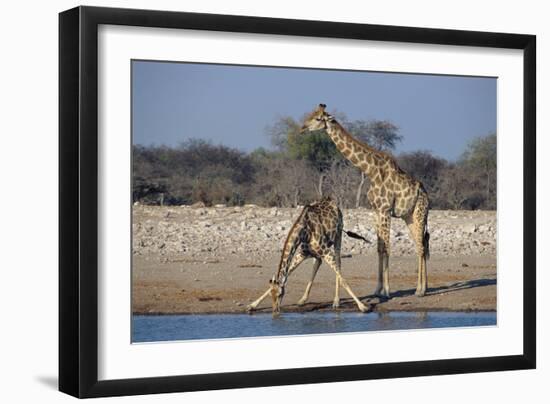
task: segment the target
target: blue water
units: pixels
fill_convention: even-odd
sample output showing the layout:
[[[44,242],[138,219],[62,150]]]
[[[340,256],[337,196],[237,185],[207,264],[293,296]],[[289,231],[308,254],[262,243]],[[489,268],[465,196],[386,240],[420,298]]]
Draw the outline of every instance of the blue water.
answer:
[[[405,312],[371,313],[366,314],[351,312],[310,312],[306,313],[283,313],[274,319],[269,313],[245,314],[162,315],[134,315],[132,325],[132,342],[144,342],[209,339],[293,335],[372,331],[434,328],[492,326],[496,325],[496,312]]]

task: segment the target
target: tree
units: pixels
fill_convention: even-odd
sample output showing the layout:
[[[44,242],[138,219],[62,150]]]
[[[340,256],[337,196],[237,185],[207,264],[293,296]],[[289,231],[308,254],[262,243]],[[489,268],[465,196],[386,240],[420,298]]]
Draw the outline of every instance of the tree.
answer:
[[[403,136],[398,133],[399,129],[396,125],[389,121],[385,120],[372,120],[370,121],[360,120],[350,122],[346,122],[346,126],[348,130],[353,136],[366,143],[377,150],[386,152],[394,150],[398,143],[402,141]]]
[[[359,206],[366,200],[362,188],[368,181],[365,175],[335,150],[329,137],[322,132],[298,135],[297,131],[285,135],[286,143],[281,150],[257,149],[250,153],[198,140],[188,141],[178,147],[154,146],[145,147],[137,145],[133,146],[133,200],[146,204],[162,204],[169,205],[190,204],[200,201],[208,206],[217,203],[232,205],[255,203],[262,206],[275,206],[286,207],[306,204],[318,198],[319,191],[333,195],[341,207]],[[400,167],[423,183],[430,196],[430,205],[436,209],[496,209],[496,135],[492,135],[472,140],[458,161],[447,161],[422,150],[400,154],[396,159]],[[364,141],[369,139],[369,121],[355,121],[344,125],[353,130],[352,135]],[[391,150],[391,143],[385,142],[385,150]]]
[[[333,142],[327,135],[320,131],[305,133],[289,137],[289,154],[291,158],[307,161],[317,172],[319,176],[318,181],[317,190],[320,197],[324,196],[323,187],[327,172],[331,167],[334,161],[340,160],[342,157]]]
[[[361,176],[360,172],[348,160],[342,159],[333,162],[331,169],[327,171],[326,176],[325,185],[335,199],[340,208],[346,208],[355,206],[356,202],[352,192],[357,188],[357,184]]]
[[[496,193],[496,189],[497,155],[497,143],[496,134],[492,133],[484,137],[479,137],[472,140],[469,144],[462,157],[463,163],[474,170],[479,170],[484,177],[485,198],[488,204],[493,204],[492,199],[495,199],[494,204],[496,209],[496,198],[492,198]]]
[[[411,176],[423,183],[429,193],[437,188],[441,171],[448,165],[447,161],[441,158],[433,156],[433,155],[430,151],[418,150],[418,151],[403,153],[397,157],[397,161],[400,167]]]
[[[256,182],[252,185],[255,202],[265,206],[296,206],[312,200],[315,194],[315,190],[312,181],[316,173],[306,160],[291,159],[280,152],[268,152],[264,150],[257,150],[252,153],[257,169]]]
[[[320,196],[323,196],[323,183],[326,175],[326,171],[331,167],[333,161],[342,158],[336,147],[329,137],[322,131],[303,133],[300,132],[300,124],[291,117],[281,117],[272,125],[266,128],[267,134],[278,151],[283,152],[288,158],[296,160],[305,160],[318,172],[319,176],[317,189]]]
[[[438,198],[438,203],[437,207],[441,209],[479,209],[487,206],[483,192],[480,192],[480,178],[473,173],[472,169],[460,163],[451,164],[446,168],[442,170],[440,184],[437,194]]]
[[[195,202],[200,200],[206,204],[219,203],[242,204],[244,196],[248,189],[248,184],[253,183],[256,173],[256,168],[251,157],[243,152],[221,145],[214,145],[201,140],[190,140],[175,148],[163,146],[157,147],[133,146],[133,195],[134,201],[140,201],[145,203],[184,204]]]
[[[293,135],[299,134],[300,130],[300,125],[294,118],[287,116],[282,116],[277,119],[272,125],[266,127],[265,130],[266,133],[269,138],[272,145],[277,151],[285,153],[288,152],[289,144],[289,137]]]

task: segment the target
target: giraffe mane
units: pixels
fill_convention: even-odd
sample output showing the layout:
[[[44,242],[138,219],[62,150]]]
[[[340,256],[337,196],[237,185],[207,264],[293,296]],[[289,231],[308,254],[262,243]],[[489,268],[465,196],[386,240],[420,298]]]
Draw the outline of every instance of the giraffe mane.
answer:
[[[393,155],[389,153],[384,151],[378,150],[364,142],[363,142],[356,138],[348,132],[344,126],[334,118],[332,122],[338,126],[342,132],[350,138],[352,142],[361,147],[366,149],[370,152],[377,155],[382,157],[384,160],[389,161],[393,168],[400,173],[407,174],[398,164]]]
[[[295,230],[311,206],[308,203],[302,210],[299,216],[293,224],[288,233],[284,243],[278,267],[277,274],[276,278],[278,279],[280,275],[282,269],[285,253],[289,247],[289,243],[294,234]]]

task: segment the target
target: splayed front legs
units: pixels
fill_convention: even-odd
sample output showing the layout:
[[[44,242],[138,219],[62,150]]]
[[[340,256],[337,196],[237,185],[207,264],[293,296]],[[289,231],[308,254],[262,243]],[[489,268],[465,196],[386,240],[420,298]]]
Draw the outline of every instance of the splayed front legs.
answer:
[[[251,312],[255,310],[260,303],[266,298],[271,295],[272,289],[272,285],[254,302],[247,306],[247,311]],[[306,258],[303,254],[298,254],[293,257],[292,262],[288,271],[287,278]],[[314,273],[316,273],[315,267],[319,268],[316,262],[314,268]]]
[[[343,287],[353,299],[361,312],[367,312],[368,308],[361,302],[351,289],[346,281],[341,274],[339,262],[335,256],[331,254],[324,255],[324,259],[331,268],[335,271],[337,279],[337,284],[340,283]]]
[[[259,298],[247,306],[247,311],[249,311],[250,312],[255,310],[259,304],[268,297],[271,293],[271,285]]]
[[[367,312],[368,308],[361,302],[353,292],[341,274],[339,266],[335,257],[331,254],[324,257],[324,259],[330,267],[334,270],[336,275],[335,284],[335,293],[333,303],[333,308],[339,307],[339,285],[341,285],[350,295],[356,303],[360,311]],[[321,258],[316,258],[312,271],[312,276],[304,292],[304,294],[297,304],[301,305],[305,304],[309,296],[312,285],[322,261]],[[271,294],[271,285],[259,298],[249,305],[247,307],[247,311],[252,312]],[[298,265],[293,265],[289,271],[288,276],[296,269]]]
[[[299,300],[297,304],[301,306],[305,304],[309,297],[310,292],[312,285],[322,261],[321,259],[317,258],[316,257],[312,272],[311,278],[307,285],[303,295],[301,299]]]
[[[303,295],[301,299],[296,303],[301,306],[305,304],[308,300],[312,285],[322,261],[320,258],[316,258],[314,266],[312,271],[312,275],[310,280],[307,285]],[[335,278],[335,291],[332,308],[339,308],[339,291],[340,279],[337,275]]]

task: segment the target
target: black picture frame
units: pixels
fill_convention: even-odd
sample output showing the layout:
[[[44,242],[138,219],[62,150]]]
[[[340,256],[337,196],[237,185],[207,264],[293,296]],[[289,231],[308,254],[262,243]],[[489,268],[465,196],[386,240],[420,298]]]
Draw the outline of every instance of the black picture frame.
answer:
[[[111,8],[77,7],[59,14],[59,270],[59,390],[77,397],[96,397],[313,383],[526,369],[533,369],[536,365],[536,132],[536,37],[532,35],[463,31],[286,19]],[[98,128],[98,28],[100,24],[301,36],[434,44],[516,49],[523,50],[524,67],[523,112],[523,137],[524,145],[523,168],[524,189],[523,270],[523,351],[522,355],[308,368],[302,368],[98,381],[98,375]]]

